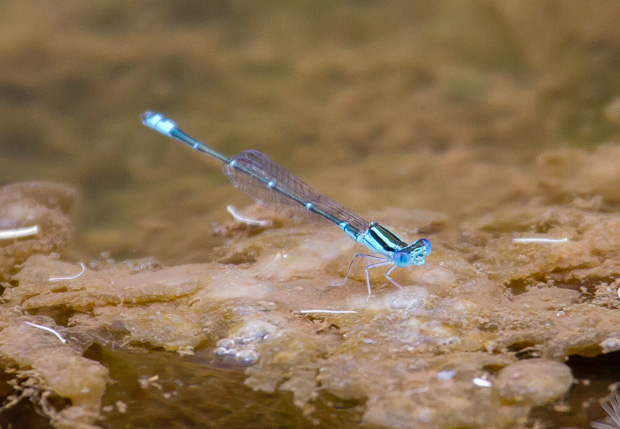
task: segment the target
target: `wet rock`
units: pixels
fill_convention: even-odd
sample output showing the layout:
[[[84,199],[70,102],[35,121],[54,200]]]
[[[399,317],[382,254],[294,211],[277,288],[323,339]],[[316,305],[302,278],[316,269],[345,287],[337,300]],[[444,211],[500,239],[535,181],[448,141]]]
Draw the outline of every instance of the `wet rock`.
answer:
[[[573,377],[569,368],[564,363],[543,359],[530,359],[517,362],[503,369],[498,376],[497,387],[501,396],[508,401],[537,406],[556,400],[568,391],[572,385]]]
[[[16,238],[6,238],[0,239],[0,279],[6,279],[9,274],[15,271],[15,266],[23,262],[30,256],[34,254],[48,254],[52,252],[60,252],[65,249],[71,238],[71,225],[67,214],[73,203],[76,193],[74,189],[67,186],[52,183],[40,182],[25,182],[8,185],[0,189],[0,229],[5,233],[27,227],[36,227],[36,232],[27,236]]]
[[[63,342],[50,332],[25,323],[37,321],[37,325],[44,326],[49,329],[58,328],[51,318],[40,317],[36,318],[16,317],[7,323],[3,323],[2,335],[0,335],[0,359],[9,365],[27,369],[17,373],[19,382],[31,387],[31,401],[39,404],[43,413],[47,415],[55,427],[66,428],[81,424],[86,426],[94,424],[99,416],[102,397],[109,382],[108,369],[98,362],[82,357],[81,346],[73,347],[73,341]],[[71,405],[58,412],[46,402],[46,396],[51,392],[71,400]]]

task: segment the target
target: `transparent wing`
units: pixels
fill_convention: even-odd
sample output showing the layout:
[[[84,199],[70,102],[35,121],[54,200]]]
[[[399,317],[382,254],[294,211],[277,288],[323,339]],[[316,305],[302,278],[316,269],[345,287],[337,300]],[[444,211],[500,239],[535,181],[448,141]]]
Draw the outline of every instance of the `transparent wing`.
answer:
[[[234,186],[259,203],[275,211],[286,215],[296,220],[315,221],[324,221],[328,219],[305,208],[305,203],[310,202],[316,207],[336,218],[347,223],[361,232],[366,229],[368,222],[352,211],[323,195],[260,152],[253,150],[247,150],[232,158],[234,166],[226,163],[223,167],[224,172],[232,182]],[[299,203],[285,194],[273,189],[245,172],[249,171],[264,179],[275,182],[281,188],[300,199],[304,204]]]

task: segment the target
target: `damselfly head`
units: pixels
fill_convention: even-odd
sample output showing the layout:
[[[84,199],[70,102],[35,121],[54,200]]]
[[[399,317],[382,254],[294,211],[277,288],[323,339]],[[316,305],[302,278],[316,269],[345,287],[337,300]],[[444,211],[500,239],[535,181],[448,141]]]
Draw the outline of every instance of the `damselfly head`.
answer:
[[[420,266],[425,264],[425,257],[429,255],[432,251],[432,247],[431,242],[427,239],[423,238],[416,241],[410,245],[396,252],[392,255],[394,262],[397,266],[404,267],[411,265]]]

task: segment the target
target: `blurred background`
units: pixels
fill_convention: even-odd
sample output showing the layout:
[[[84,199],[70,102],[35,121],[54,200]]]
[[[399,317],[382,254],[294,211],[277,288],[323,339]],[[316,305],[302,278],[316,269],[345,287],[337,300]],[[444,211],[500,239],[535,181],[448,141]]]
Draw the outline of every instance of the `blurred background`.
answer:
[[[172,263],[204,260],[216,243],[210,223],[229,219],[224,207],[251,203],[220,173],[218,163],[142,127],[139,115],[146,110],[159,110],[177,121],[184,130],[229,156],[246,149],[259,149],[327,195],[364,214],[387,207],[419,208],[443,212],[456,220],[474,217],[507,204],[526,204],[537,192],[527,180],[540,154],[549,150],[594,149],[597,145],[617,142],[620,113],[620,3],[613,1],[546,0],[542,1],[396,0],[253,2],[217,0],[83,2],[76,0],[48,3],[25,0],[4,0],[0,6],[0,184],[38,180],[66,183],[81,193],[73,212],[77,232],[75,258],[105,251],[117,258],[153,256]]]
[[[168,264],[209,261],[224,239],[214,234],[214,225],[230,219],[226,205],[246,206],[252,202],[230,184],[215,161],[142,126],[139,115],[146,110],[161,111],[198,139],[229,156],[251,148],[265,153],[317,189],[362,214],[412,236],[419,232],[395,220],[416,208],[446,214],[438,244],[447,247],[459,241],[459,225],[482,216],[529,205],[539,207],[570,202],[577,196],[602,197],[598,210],[617,213],[620,198],[615,179],[620,173],[612,154],[618,153],[620,114],[620,2],[569,0],[344,0],[241,1],[237,0],[109,0],[105,2],[2,0],[0,10],[0,185],[23,181],[48,181],[70,185],[80,193],[72,212],[75,231],[72,253],[61,258],[80,260],[107,254],[116,259],[153,257]],[[124,371],[136,373],[109,388],[109,398],[143,374],[181,371],[191,380],[197,370],[168,354],[118,358]],[[262,393],[232,390],[226,383],[244,387],[242,372],[219,372],[224,390],[211,395],[236,400],[212,418],[245,411],[254,425],[267,400]],[[589,397],[603,397],[607,384],[617,379],[617,363],[603,363],[605,386]],[[284,403],[295,415],[284,420],[289,426],[312,426],[289,402]],[[592,377],[589,362],[572,366],[576,379]],[[574,425],[574,416],[542,416],[542,420]],[[518,230],[518,218],[506,216],[509,231]],[[127,370],[124,362],[133,360],[136,369]],[[576,409],[585,403],[575,394]],[[581,175],[583,169],[592,169],[591,176]],[[581,177],[590,179],[579,189]]]

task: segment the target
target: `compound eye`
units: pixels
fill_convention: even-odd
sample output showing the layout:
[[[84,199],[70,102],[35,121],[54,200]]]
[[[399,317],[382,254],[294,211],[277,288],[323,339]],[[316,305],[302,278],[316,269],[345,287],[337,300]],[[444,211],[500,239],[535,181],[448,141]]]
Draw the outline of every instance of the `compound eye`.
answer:
[[[398,252],[394,252],[393,256],[394,264],[400,267],[406,267],[412,264],[412,258],[410,253],[405,251],[396,251]]]
[[[425,252],[425,256],[428,256],[432,251],[432,247],[431,242],[427,239],[424,238],[419,240],[422,241],[424,245]]]

